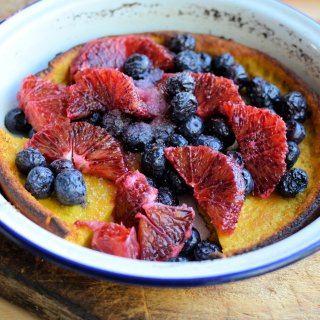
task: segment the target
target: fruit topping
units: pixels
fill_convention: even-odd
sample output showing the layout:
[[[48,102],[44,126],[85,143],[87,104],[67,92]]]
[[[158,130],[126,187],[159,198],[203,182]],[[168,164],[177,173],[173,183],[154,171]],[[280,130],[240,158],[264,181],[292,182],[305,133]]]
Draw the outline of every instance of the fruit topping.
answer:
[[[92,114],[85,118],[80,119],[81,121],[85,121],[91,124],[98,126],[100,126],[102,119],[102,113],[100,112],[96,112],[92,113]]]
[[[46,165],[46,160],[39,150],[38,150],[31,147],[28,148],[23,150],[18,153],[17,153],[15,162],[16,166],[20,172],[21,172],[28,175],[29,171],[35,167],[40,166],[45,167]]]
[[[27,121],[24,113],[21,109],[17,108],[11,110],[6,114],[5,119],[5,126],[7,130],[14,134],[26,134],[31,130],[32,130],[30,125]]]
[[[226,155],[230,157],[234,160],[235,160],[237,164],[241,167],[245,166],[244,165],[243,159],[241,153],[236,151],[228,151],[227,150]]]
[[[218,75],[222,75],[227,69],[235,64],[235,61],[233,56],[229,53],[225,53],[223,54],[218,56],[217,55],[213,61],[213,70],[214,74]]]
[[[148,144],[154,139],[153,132],[151,125],[143,122],[136,122],[131,124],[130,124],[124,129],[123,136],[124,147],[130,151],[137,152],[145,151],[144,150]]]
[[[303,170],[299,168],[293,168],[289,170],[288,170],[282,178],[278,186],[277,185],[277,190],[282,196],[287,197],[294,197],[300,192],[304,192],[308,185],[308,177],[307,173]]]
[[[240,147],[240,151],[245,163],[246,167],[253,177],[254,183],[254,187],[253,194],[266,198],[273,192],[286,170],[285,158],[287,153],[286,130],[285,124],[279,116],[266,109],[261,109],[249,106],[240,106],[230,103],[224,103],[225,112],[230,122],[237,141]]]
[[[175,122],[179,123],[180,122],[186,121],[189,117],[195,113],[197,109],[197,102],[196,98],[192,93],[188,92],[179,92],[175,95],[174,95],[171,101],[170,106],[171,119]]]
[[[50,168],[55,175],[59,174],[61,172],[66,169],[74,169],[74,165],[73,164],[70,160],[64,159],[58,159],[53,161],[52,161],[50,165]],[[25,150],[27,150],[26,148]]]
[[[201,118],[195,115],[192,115],[184,122],[180,124],[179,129],[180,133],[188,139],[192,140],[190,141],[195,141],[200,135],[203,131],[203,122]]]
[[[286,159],[285,160],[287,165],[287,169],[289,169],[295,164],[299,157],[300,153],[300,149],[298,145],[294,142],[292,141],[288,141],[288,151],[286,155]]]
[[[157,187],[155,180],[151,178],[146,176],[147,181],[149,185],[155,188]]]
[[[186,240],[191,236],[195,214],[192,208],[183,205],[179,207],[165,205],[157,203],[148,203],[143,206],[143,208],[145,215],[139,213],[135,216],[139,219],[138,232],[138,240],[140,244],[141,254],[141,259],[145,260],[164,261],[170,258],[177,256],[182,249]]]
[[[191,237],[186,240],[183,248],[180,253],[180,256],[191,256],[195,247],[201,240],[200,234],[198,230],[197,229],[193,227]]]
[[[235,137],[230,126],[227,121],[228,120],[223,117],[212,117],[205,122],[204,127],[204,132],[207,134],[215,136],[219,138],[223,143],[225,147],[227,147],[233,144],[235,140]]]
[[[202,72],[206,73],[211,71],[212,65],[212,58],[209,54],[203,52],[199,53],[199,54]]]
[[[139,258],[140,252],[139,244],[137,240],[137,236],[135,228],[127,228],[121,224],[112,223],[108,223],[93,221],[76,221],[75,225],[78,227],[87,227],[94,232],[91,244],[92,249],[102,252],[122,257],[135,259]]]
[[[134,80],[144,79],[146,75],[149,71],[151,67],[151,64],[149,59],[146,55],[142,54],[134,54],[129,57],[128,58],[125,62],[123,70],[126,75],[131,76]]]
[[[292,120],[302,122],[305,120],[306,116],[307,104],[305,99],[301,93],[299,92],[293,91],[295,92],[290,92],[281,98],[281,100],[279,106],[277,110],[278,112],[285,121]]]
[[[246,196],[250,194],[253,190],[254,186],[254,182],[252,177],[249,171],[244,168],[242,172],[243,178],[244,176],[245,186],[245,194]]]
[[[286,126],[287,130],[286,136],[288,141],[293,141],[298,144],[299,144],[302,142],[306,135],[306,133],[304,125],[294,120],[290,120],[286,122]]]
[[[19,106],[25,113],[27,121],[31,124],[34,129],[38,131],[48,124],[55,123],[69,122],[66,112],[67,104],[67,90],[65,86],[54,83],[48,80],[43,80],[42,78],[31,75],[27,77],[23,80],[21,88],[17,95]]]
[[[122,69],[127,58],[135,53],[144,54],[150,59],[154,68],[159,68],[165,70],[173,69],[173,56],[165,47],[158,44],[154,41],[151,38],[137,35],[130,35],[128,36],[106,37],[88,42],[82,47],[78,56],[74,60],[71,66],[71,74],[74,76],[78,71],[86,69],[103,68],[113,68]]]
[[[189,144],[189,143],[185,137],[180,134],[174,133],[170,138],[168,142],[169,146],[177,147],[186,146]]]
[[[130,227],[135,225],[135,214],[142,210],[143,205],[147,203],[151,203],[157,200],[158,194],[158,190],[152,187],[148,182],[145,176],[138,171],[133,172],[129,172],[119,178],[116,182],[117,192],[115,202],[115,206],[113,212],[114,221],[119,223],[122,222],[126,227]]]
[[[76,122],[71,124],[67,123],[50,125],[45,128],[33,136],[31,140],[27,142],[26,147],[31,146],[40,150],[47,160],[52,161],[58,159],[62,159],[73,160],[76,169],[80,170],[81,172],[99,176],[114,181],[127,171],[122,152],[119,143],[102,128],[90,124],[86,122]]]
[[[153,178],[158,179],[162,177],[165,171],[166,167],[166,159],[164,153],[164,149],[165,145],[162,143],[153,143],[155,144],[148,145],[146,148],[145,152],[143,153],[142,158],[141,165],[143,173]]]
[[[224,149],[224,145],[220,139],[215,136],[211,136],[202,134],[194,141],[194,145],[199,146],[205,146],[209,147],[214,150],[221,151]]]
[[[184,92],[190,92],[190,93],[194,92],[195,88],[195,81],[191,75],[189,74],[191,73],[181,72],[183,73],[178,73],[173,75],[169,77],[166,86],[166,90],[168,94],[170,97],[174,97],[177,93]]]
[[[36,132],[36,130],[32,128],[31,128],[29,132],[28,133],[28,138],[31,139]]]
[[[280,91],[275,85],[271,84],[267,81],[262,78],[258,77],[254,77],[248,86],[247,91],[250,101],[250,105],[260,108],[267,108],[272,110],[276,109],[278,104],[280,100]]]
[[[170,188],[166,187],[160,187],[158,190],[158,202],[169,206],[177,206],[179,205],[179,201],[175,193]]]
[[[88,69],[77,73],[75,79],[76,83],[68,88],[69,93],[67,113],[68,117],[73,120],[85,117],[94,112],[104,112],[108,110],[116,109],[124,113],[131,114],[140,117],[149,117],[150,114],[145,103],[140,98],[132,79],[116,69]]]
[[[222,77],[218,77],[214,75],[207,73],[200,73],[196,74],[192,74],[192,76],[196,82],[196,86],[194,94],[198,102],[198,108],[196,114],[203,119],[220,112],[220,108],[222,107],[223,103],[229,101],[233,103],[243,105],[244,103],[240,95],[239,95],[237,86],[230,80]]]
[[[194,51],[186,50],[178,53],[174,58],[174,62],[176,71],[179,72],[187,71],[194,72],[200,72],[201,70],[201,62],[200,55]]]
[[[225,69],[227,70],[220,75],[224,77],[230,79],[237,85],[241,88],[245,86],[249,83],[249,79],[247,74],[244,68],[241,64],[235,64]]]
[[[68,205],[85,204],[85,198],[87,190],[82,174],[78,170],[72,169],[65,169],[58,173],[54,182],[54,186],[55,194],[61,204]]]
[[[222,257],[221,248],[217,245],[208,241],[201,241],[196,244],[193,252],[194,258],[194,260],[199,261],[211,260],[213,259],[220,258]]]
[[[118,110],[110,110],[112,111],[107,111],[104,115],[101,121],[101,127],[102,127],[111,135],[116,138],[121,138],[126,125],[130,123],[130,119],[126,117]]]
[[[174,169],[168,169],[165,173],[163,178],[164,184],[165,185],[169,187],[172,190],[178,195],[182,195],[187,189],[187,187],[184,181]]]
[[[196,41],[194,37],[190,34],[179,34],[172,37],[168,40],[167,45],[172,52],[178,53],[185,50],[194,50],[196,45]]]
[[[54,176],[50,169],[41,166],[37,166],[32,169],[31,170],[28,174],[26,180],[25,187],[35,198],[39,199],[43,199],[48,197],[52,194],[53,186]]]
[[[178,257],[173,257],[166,260],[164,261],[169,262],[187,262],[191,260],[187,257],[181,256],[176,256]]]
[[[202,146],[195,147],[187,146],[188,147],[170,148],[166,148],[165,153],[166,157],[189,186],[194,187],[194,195],[199,204],[205,210],[208,217],[215,227],[220,231],[224,233],[230,233],[234,230],[244,201],[245,185],[244,179],[242,175],[242,169],[238,166],[234,160],[217,151],[215,151],[208,147]]]
[[[154,140],[159,142],[160,140],[164,143],[168,143],[167,142],[171,137],[174,133],[176,126],[176,125],[172,123],[172,122],[162,118],[155,118],[151,123],[151,125],[154,137]]]

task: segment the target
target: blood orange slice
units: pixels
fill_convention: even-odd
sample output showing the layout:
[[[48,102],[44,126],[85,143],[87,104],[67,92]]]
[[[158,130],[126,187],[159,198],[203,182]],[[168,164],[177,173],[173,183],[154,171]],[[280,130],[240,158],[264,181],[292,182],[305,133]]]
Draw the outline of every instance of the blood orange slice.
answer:
[[[67,102],[67,94],[66,87],[52,82],[48,80],[44,80],[38,77],[32,75],[27,77],[23,80],[21,88],[17,95],[19,106],[25,113],[27,120],[37,132],[38,131],[48,124],[56,122],[58,123],[69,122],[66,114]]]
[[[145,260],[160,261],[168,260],[168,258],[177,256],[183,248],[185,242],[191,235],[195,214],[192,208],[188,207],[185,205],[179,207],[169,206],[158,203],[148,203],[143,206],[143,208],[145,215],[138,213],[135,217],[139,219],[138,232],[138,239],[141,251],[141,259]]]
[[[187,146],[176,148],[165,148],[165,154],[167,158],[175,168],[186,183],[194,188],[194,195],[201,207],[203,207],[213,225],[220,231],[224,233],[231,233],[235,228],[244,201],[245,187],[245,183],[242,174],[242,170],[233,159],[213,150],[209,147],[201,146],[195,147]]]
[[[137,170],[136,171],[127,173],[119,178],[116,182],[117,192],[115,202],[115,206],[113,211],[113,215],[115,222],[122,223],[128,227],[134,226],[136,223],[135,217],[136,213],[143,210],[142,207],[144,204],[155,202],[158,196],[158,190],[149,185],[146,177]]]
[[[285,160],[287,151],[286,132],[286,126],[283,120],[277,115],[266,109],[247,106],[243,107],[230,103],[225,103],[224,106],[225,113],[229,120],[236,137],[238,143],[245,163],[254,180],[254,187],[253,194],[266,198],[273,192],[286,170],[286,165]]]
[[[125,113],[131,114],[138,117],[146,117],[150,116],[149,112],[145,103],[140,99],[135,87],[132,79],[117,70],[111,69],[88,69],[78,73],[75,79],[76,83],[68,88],[70,96],[69,95],[68,103],[67,114],[70,119],[76,119],[85,117],[96,111],[101,111],[117,109]]]
[[[76,221],[75,225],[79,227],[87,227],[94,232],[91,244],[92,249],[106,253],[127,258],[138,259],[140,254],[140,250],[135,228],[127,228],[121,224],[111,223],[107,223],[95,221]]]
[[[118,142],[103,129],[85,122],[78,122],[74,123],[66,123],[49,125],[37,133],[27,142],[26,147],[31,146],[40,150],[48,161],[65,158],[69,160],[73,160],[76,168],[80,171],[108,179],[114,181],[127,171],[122,151]]]
[[[138,53],[147,55],[155,68],[160,68],[164,70],[173,69],[173,55],[164,47],[158,44],[149,37],[134,35],[129,36],[107,37],[100,39],[91,41],[87,43],[82,47],[80,52],[71,65],[71,74],[75,75],[78,71],[86,69],[103,68],[113,68],[122,69],[123,66],[127,58],[134,53]]]
[[[193,73],[192,76],[195,80],[196,84],[194,95],[196,96],[198,103],[198,107],[196,113],[199,117],[206,118],[216,113],[220,113],[224,102],[230,101],[236,104],[244,105],[244,103],[238,91],[238,86],[235,85],[232,80],[227,79],[222,77],[218,77],[212,74],[206,73]]]

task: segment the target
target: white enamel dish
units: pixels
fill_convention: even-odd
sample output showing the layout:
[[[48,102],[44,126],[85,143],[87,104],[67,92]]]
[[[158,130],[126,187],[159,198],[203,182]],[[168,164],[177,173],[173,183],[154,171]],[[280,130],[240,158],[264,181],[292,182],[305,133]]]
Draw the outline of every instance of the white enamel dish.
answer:
[[[54,55],[91,39],[110,34],[119,34],[148,31],[175,30],[209,33],[230,38],[249,46],[257,48],[276,58],[299,75],[316,91],[320,88],[320,69],[317,64],[320,59],[320,25],[297,11],[276,1],[191,0],[167,1],[93,0],[89,1],[83,0],[42,0],[21,11],[4,22],[0,26],[0,69],[2,75],[0,89],[0,123],[3,127],[4,117],[9,109],[16,107],[15,96],[21,81],[26,75],[37,72],[45,68]],[[156,286],[191,286],[221,283],[255,276],[285,266],[314,252],[320,248],[320,218],[303,229],[286,239],[256,251],[225,259],[203,262],[181,263],[159,263],[126,259],[101,253],[72,244],[50,233],[28,220],[0,195],[0,229],[8,236],[31,251],[63,266],[97,277],[134,284]]]

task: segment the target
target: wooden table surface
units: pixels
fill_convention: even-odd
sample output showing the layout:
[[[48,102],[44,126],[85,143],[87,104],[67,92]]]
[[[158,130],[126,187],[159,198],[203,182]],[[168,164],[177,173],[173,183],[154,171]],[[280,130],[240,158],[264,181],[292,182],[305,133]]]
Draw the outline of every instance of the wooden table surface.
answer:
[[[123,319],[127,318],[136,319],[320,319],[320,252],[319,252],[293,265],[269,274],[239,282],[203,288],[187,289],[167,289],[133,288],[96,280],[81,276],[71,272],[65,273],[75,277],[80,281],[87,281],[88,289],[98,287],[103,291],[99,293],[101,298],[109,301],[108,306],[116,306],[122,305],[121,301],[128,301],[135,298],[138,305],[138,311],[133,309],[121,316],[117,316],[108,310],[97,312],[100,316],[93,319]],[[34,299],[26,296],[20,298],[25,299],[26,303],[19,302],[27,309],[32,310],[33,314],[13,304],[12,301],[19,301],[14,293],[10,294],[1,294],[6,291],[6,279],[2,279],[1,283],[0,296],[5,296],[7,300],[0,297],[0,320],[10,319],[29,320],[41,317],[56,319],[69,319],[66,313],[47,314],[35,311],[40,307],[27,304]],[[297,8],[320,22],[320,0],[309,1],[287,0],[285,2]],[[16,10],[34,1],[26,0],[0,0],[0,19],[5,18]],[[48,266],[55,270],[54,272],[63,272],[61,268],[52,266],[38,258],[34,258],[35,261]],[[48,279],[37,279],[38,283],[47,285]],[[36,298],[41,303],[41,299],[45,296],[35,292]],[[113,297],[108,296],[109,292],[118,292],[119,296]],[[0,237],[0,243],[7,241]],[[17,294],[22,294],[21,290],[17,290]],[[17,248],[21,253],[22,249]],[[4,258],[0,254],[0,259]]]

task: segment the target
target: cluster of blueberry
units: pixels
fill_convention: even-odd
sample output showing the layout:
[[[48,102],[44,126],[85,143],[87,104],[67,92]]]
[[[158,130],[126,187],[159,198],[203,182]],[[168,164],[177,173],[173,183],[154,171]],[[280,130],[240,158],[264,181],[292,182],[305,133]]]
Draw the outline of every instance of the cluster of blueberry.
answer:
[[[26,179],[25,187],[35,198],[40,199],[48,198],[52,194],[53,190],[57,198],[62,204],[67,205],[84,204],[87,191],[85,183],[82,174],[77,170],[75,170],[72,162],[64,159],[60,159],[53,161],[47,168],[45,157],[41,154],[39,150],[30,147],[25,149],[17,154],[15,163],[19,171],[27,176]]]
[[[212,242],[205,240],[201,240],[200,235],[197,229],[192,228],[192,234],[190,238],[186,241],[183,248],[177,257],[170,258],[166,261],[171,262],[180,262],[195,261],[199,261],[210,260],[222,257],[221,248],[220,246]]]

